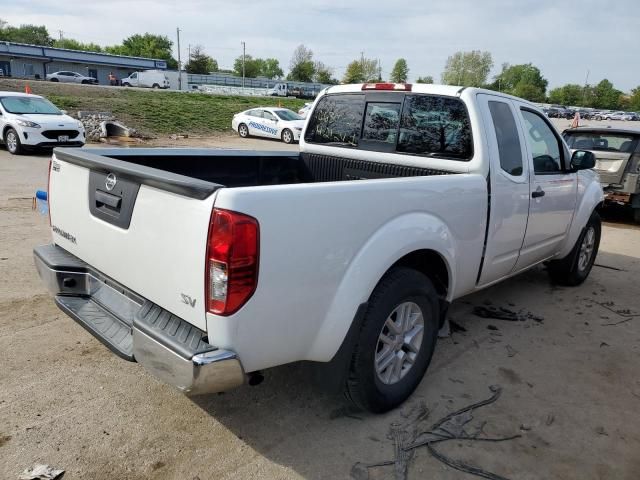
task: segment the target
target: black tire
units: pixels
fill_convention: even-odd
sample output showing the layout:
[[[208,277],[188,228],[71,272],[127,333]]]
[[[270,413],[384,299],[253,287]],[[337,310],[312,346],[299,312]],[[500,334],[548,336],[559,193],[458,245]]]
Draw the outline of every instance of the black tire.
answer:
[[[58,79],[54,77],[53,79],[52,77],[50,81],[53,82],[59,82],[59,81]]]
[[[384,276],[371,295],[349,366],[348,378],[345,387],[345,394],[357,407],[375,413],[382,413],[394,408],[403,402],[411,395],[422,379],[431,359],[435,347],[439,325],[439,303],[437,294],[430,280],[425,275],[415,270],[402,267],[393,269]],[[422,339],[413,363],[398,380],[390,384],[383,382],[376,370],[376,355],[381,353],[380,346],[388,347],[381,343],[381,335],[385,332],[387,319],[391,318],[395,309],[408,301],[420,308],[424,322]],[[394,358],[400,353],[406,354],[403,345],[402,350],[392,354]]]
[[[82,79],[81,84],[85,85],[89,83],[89,81],[87,80],[83,80]]]
[[[243,123],[241,123],[238,127],[238,133],[241,138],[248,138],[249,136],[249,131],[247,125],[246,125]]]
[[[598,252],[601,234],[601,218],[595,210],[577,240],[571,252],[564,259],[551,261],[548,265],[548,271],[553,282],[560,285],[571,286],[577,286],[583,283],[589,275],[596,258]],[[593,232],[593,243],[588,257],[585,262],[583,259],[583,249],[588,241],[587,237],[592,234],[589,232]]]
[[[156,83],[155,82],[152,86],[153,89],[159,89],[160,87],[160,85]]]
[[[19,135],[17,131],[13,128],[9,128],[5,131],[4,138],[4,142],[7,149],[11,154],[15,155],[19,155],[23,153],[24,149],[21,143]]]
[[[130,84],[128,82],[124,82],[123,84],[122,82],[122,86],[126,87],[130,87]]]
[[[289,129],[284,129],[281,135],[282,141],[287,144],[292,144],[294,141],[294,137],[293,132]]]

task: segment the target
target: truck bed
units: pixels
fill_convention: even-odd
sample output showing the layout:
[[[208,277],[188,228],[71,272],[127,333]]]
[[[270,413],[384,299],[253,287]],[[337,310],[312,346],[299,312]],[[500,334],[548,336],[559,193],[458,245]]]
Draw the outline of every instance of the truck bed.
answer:
[[[168,185],[179,183],[186,187],[191,183],[195,191],[175,191],[179,193],[201,198],[221,187],[231,188],[253,186],[297,184],[403,177],[439,175],[451,173],[447,171],[359,160],[307,153],[231,150],[195,149],[93,149],[56,149],[56,158],[90,168],[120,172],[139,180],[146,175],[152,178],[157,187],[164,179]],[[201,182],[192,182],[176,176],[187,177]]]

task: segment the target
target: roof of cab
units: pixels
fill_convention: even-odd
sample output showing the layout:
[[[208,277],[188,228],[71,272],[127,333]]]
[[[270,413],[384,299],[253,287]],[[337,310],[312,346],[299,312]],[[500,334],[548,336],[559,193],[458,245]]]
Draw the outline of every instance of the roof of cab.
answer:
[[[2,97],[15,96],[28,97],[37,98],[41,98],[39,95],[29,94],[21,92],[9,91],[0,91],[0,96]]]

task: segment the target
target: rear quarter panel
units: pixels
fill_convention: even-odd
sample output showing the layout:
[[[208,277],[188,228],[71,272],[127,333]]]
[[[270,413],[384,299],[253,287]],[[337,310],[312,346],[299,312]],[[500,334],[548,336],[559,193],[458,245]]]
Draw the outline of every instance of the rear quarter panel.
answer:
[[[424,248],[437,250],[449,264],[452,282],[449,297],[453,298],[473,289],[478,271],[484,238],[487,202],[486,180],[476,173],[439,176],[228,189],[219,190],[215,207],[238,211],[256,217],[260,224],[260,270],[257,290],[247,304],[233,316],[221,317],[209,314],[207,322],[210,341],[219,347],[230,348],[238,353],[246,370],[250,371],[299,360],[329,361],[338,349],[360,304],[366,301],[384,272],[405,254]]]

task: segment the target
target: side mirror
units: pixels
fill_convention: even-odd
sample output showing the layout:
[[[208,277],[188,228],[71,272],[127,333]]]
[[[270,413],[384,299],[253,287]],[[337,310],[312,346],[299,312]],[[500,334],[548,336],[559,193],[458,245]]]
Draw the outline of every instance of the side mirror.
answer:
[[[596,161],[596,157],[592,152],[583,150],[576,150],[572,155],[570,165],[573,170],[580,170],[591,169],[595,167]]]

